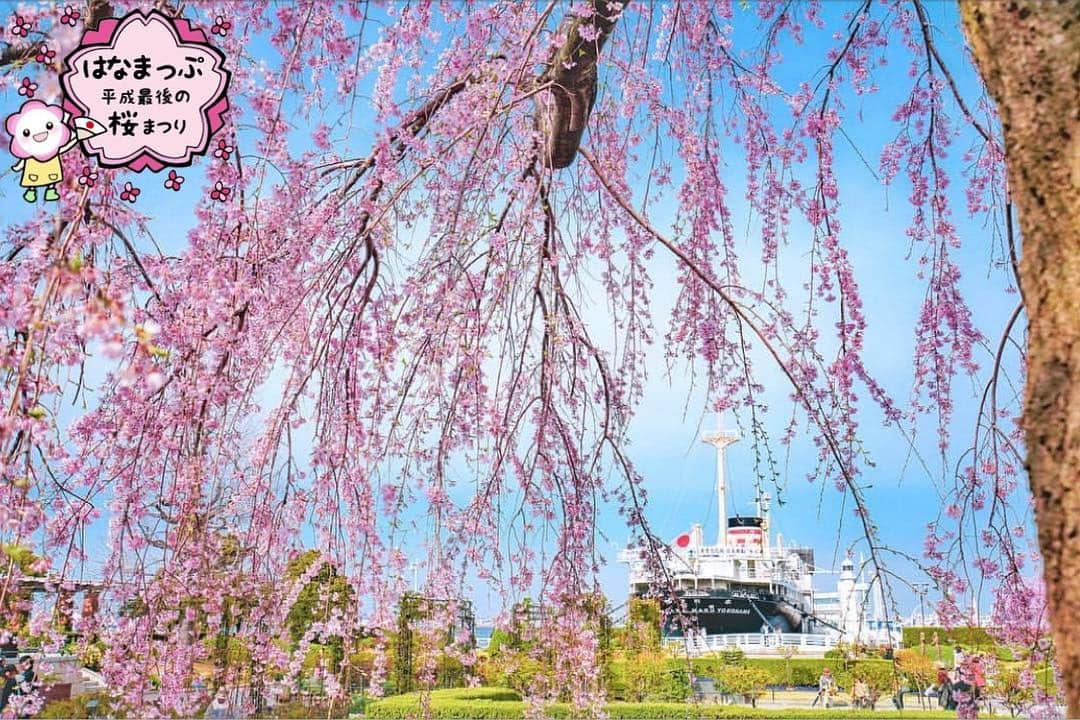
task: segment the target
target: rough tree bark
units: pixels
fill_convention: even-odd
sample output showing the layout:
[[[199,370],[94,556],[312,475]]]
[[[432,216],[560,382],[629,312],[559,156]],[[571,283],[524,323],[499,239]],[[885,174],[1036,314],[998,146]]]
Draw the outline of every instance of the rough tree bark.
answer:
[[[1011,197],[1018,211],[1023,243],[1020,277],[1029,320],[1028,365],[1024,418],[1029,478],[1033,493],[1055,651],[1063,677],[1069,717],[1080,717],[1080,637],[1075,626],[1080,614],[1080,0],[1025,0],[988,2],[961,0],[963,24],[982,75],[997,104],[1002,121]]]

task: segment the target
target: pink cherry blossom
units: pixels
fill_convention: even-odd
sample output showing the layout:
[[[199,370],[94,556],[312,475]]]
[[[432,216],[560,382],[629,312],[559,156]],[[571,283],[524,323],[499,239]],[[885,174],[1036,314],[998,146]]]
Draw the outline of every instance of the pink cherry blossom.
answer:
[[[126,182],[120,194],[120,199],[129,202],[134,203],[141,192],[139,188],[133,186],[131,182]]]
[[[902,598],[876,494],[903,472],[883,465],[866,438],[888,434],[920,477],[911,492],[935,493],[934,516],[911,519],[926,530],[919,561],[936,590],[932,604],[945,624],[963,623],[973,591],[991,602],[994,632],[1048,663],[1046,600],[1031,530],[1020,424],[1025,314],[986,318],[972,285],[1017,291],[1001,125],[964,53],[956,17],[893,0],[848,7],[818,2],[342,3],[197,0],[182,11],[228,58],[230,108],[207,156],[160,179],[167,191],[197,182],[200,192],[141,193],[116,173],[65,154],[67,192],[10,217],[0,237],[0,443],[0,540],[32,544],[59,583],[90,576],[103,583],[102,613],[79,622],[107,645],[100,675],[129,716],[192,716],[204,707],[191,685],[216,650],[212,631],[291,683],[317,678],[339,698],[348,690],[328,663],[304,664],[314,647],[338,638],[368,637],[376,650],[370,686],[381,689],[414,570],[421,596],[442,598],[410,624],[419,648],[436,645],[467,599],[485,592],[502,604],[499,625],[510,626],[516,599],[532,597],[538,615],[525,631],[534,656],[552,669],[525,689],[530,714],[567,697],[579,716],[602,713],[600,587],[610,517],[621,516],[634,545],[657,570],[662,557],[634,434],[652,383],[665,376],[693,378],[695,413],[725,412],[742,424],[756,477],[766,487],[809,478],[867,556],[869,572]],[[80,4],[12,14],[8,27],[38,62],[18,68],[23,97],[57,79],[51,69],[79,40]],[[587,51],[553,62],[569,38],[600,45],[595,97],[574,97],[583,140],[569,168],[551,168],[546,124],[564,98],[552,78],[590,63]],[[288,611],[315,578],[340,576],[352,599],[319,617],[294,637]],[[473,668],[476,649],[456,643],[416,658],[416,682],[434,688],[446,657]],[[918,298],[885,317],[879,301],[916,288]],[[59,649],[68,638],[38,618],[41,641]],[[241,684],[246,671],[229,665],[215,682]],[[1052,712],[1054,697],[1035,698],[1031,714]],[[945,52],[955,85],[926,43]],[[294,564],[311,547],[318,555],[302,572]]]
[[[168,176],[164,182],[164,188],[179,192],[184,181],[184,177],[177,174],[176,170],[170,170]]]
[[[18,94],[29,98],[33,98],[35,93],[38,88],[38,84],[31,81],[29,77],[24,77],[21,82],[18,88]]]
[[[10,31],[14,36],[18,37],[27,38],[33,27],[33,23],[17,13],[12,15]]]
[[[60,23],[74,27],[81,17],[80,11],[71,5],[66,5],[60,19]]]

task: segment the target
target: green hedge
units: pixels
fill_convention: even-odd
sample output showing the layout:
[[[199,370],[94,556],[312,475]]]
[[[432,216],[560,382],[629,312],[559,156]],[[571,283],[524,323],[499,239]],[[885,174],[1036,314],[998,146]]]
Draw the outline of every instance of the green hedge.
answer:
[[[852,670],[856,667],[863,666],[880,666],[892,668],[892,661],[871,659],[854,661],[849,663],[841,659],[824,659],[794,658],[790,660],[791,684],[799,686],[816,686],[823,670],[828,667],[834,676],[839,676],[846,670]],[[775,685],[786,685],[788,681],[786,675],[785,661],[781,659],[754,658],[747,661],[748,666],[760,667],[768,671],[772,678],[770,684]]]
[[[434,698],[444,698],[460,700],[484,700],[505,702],[506,701],[521,701],[522,697],[518,692],[510,688],[496,687],[475,687],[473,688],[461,688],[433,691],[430,695]]]
[[[938,633],[939,645],[959,645],[971,647],[981,647],[997,645],[997,641],[991,637],[985,628],[977,627],[959,627],[948,629],[942,627],[924,626],[903,627],[902,643],[904,647],[918,647],[920,642],[920,632],[924,637],[924,642],[929,646],[932,642],[934,633]]]
[[[1040,668],[1035,671],[1035,677],[1036,685],[1041,689],[1051,694],[1057,694],[1057,689],[1054,674],[1052,668]]]
[[[93,710],[96,717],[105,717],[122,718],[126,716],[113,706],[113,700],[106,693],[95,693],[82,695],[66,700],[55,700],[46,704],[36,717],[48,720],[72,718],[85,718],[90,716],[91,712],[87,705],[92,701],[96,701],[96,706]]]
[[[778,710],[729,705],[697,705],[682,703],[616,703],[607,704],[603,709],[611,720],[681,720],[708,719],[729,720],[771,718],[782,720],[819,719],[842,717],[863,720],[890,720],[901,718],[916,720],[941,720],[955,717],[955,712],[910,710],[902,712],[886,711],[863,711],[828,709],[792,709]],[[441,719],[474,718],[478,720],[519,720],[525,716],[525,703],[520,701],[464,700],[441,695],[436,691],[431,694],[427,717]],[[374,702],[367,708],[366,717],[387,720],[404,720],[423,716],[419,694],[411,693]],[[570,705],[560,703],[546,707],[545,716],[557,720],[569,719],[581,716]]]
[[[935,662],[939,661],[950,667],[955,664],[955,653],[958,648],[963,650],[966,646],[942,645],[936,648],[928,643],[921,650],[922,654]],[[992,651],[998,660],[1005,661],[1012,661],[1017,659],[1015,653],[1008,648],[1000,645],[990,646],[981,646],[967,645],[967,649],[983,653]],[[918,643],[910,648],[920,651]]]
[[[348,717],[351,711],[349,703],[338,702],[330,706],[293,701],[279,704],[262,716],[271,720],[342,720]]]
[[[743,660],[741,664],[766,670],[770,675],[769,685],[784,686],[789,685],[788,670],[790,666],[790,684],[797,686],[816,686],[824,668],[829,668],[834,676],[853,669],[860,664],[878,664],[891,668],[893,664],[890,660],[863,659],[850,662],[836,658],[804,658],[794,657],[789,661],[779,658],[751,658]],[[693,674],[700,677],[718,678],[726,664],[718,658],[696,658],[691,661]],[[685,667],[685,660],[671,660],[672,668]]]
[[[396,696],[371,703],[365,710],[365,718],[397,719],[412,718],[473,718],[477,720],[516,720],[524,717],[524,703],[520,701],[460,700],[453,699],[432,700],[427,713],[422,708],[419,696],[410,693],[406,695]]]
[[[936,719],[955,718],[955,713],[926,711],[884,712],[829,709],[784,709],[754,708],[732,705],[700,705],[668,703],[612,703],[605,706],[605,710],[612,720],[647,720],[654,717],[662,720],[680,718],[715,718],[725,720],[768,718],[787,720],[845,717],[863,719],[886,718]]]

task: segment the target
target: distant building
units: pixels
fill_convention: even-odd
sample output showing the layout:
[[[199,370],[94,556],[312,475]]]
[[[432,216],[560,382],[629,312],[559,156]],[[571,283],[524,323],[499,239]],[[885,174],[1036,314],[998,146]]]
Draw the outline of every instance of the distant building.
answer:
[[[835,592],[814,592],[814,612],[818,618],[832,627],[831,631],[839,635],[841,640],[847,643],[877,645],[899,645],[902,636],[899,618],[886,621],[883,595],[880,582],[870,583],[863,578],[861,568],[857,574],[851,556],[844,558]]]

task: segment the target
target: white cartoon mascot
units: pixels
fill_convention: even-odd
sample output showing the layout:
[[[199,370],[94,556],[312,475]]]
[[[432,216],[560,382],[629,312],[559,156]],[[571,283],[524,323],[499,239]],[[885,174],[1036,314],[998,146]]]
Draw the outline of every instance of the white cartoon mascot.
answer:
[[[64,178],[59,156],[72,148],[79,142],[102,133],[106,130],[101,124],[85,117],[75,119],[75,132],[66,124],[67,114],[60,105],[48,105],[38,100],[29,100],[22,105],[19,110],[6,118],[5,127],[11,138],[10,151],[19,161],[11,168],[17,172],[21,170],[21,187],[26,188],[22,198],[29,203],[37,202],[37,188],[45,187],[44,201],[55,201],[60,199],[56,187]]]

